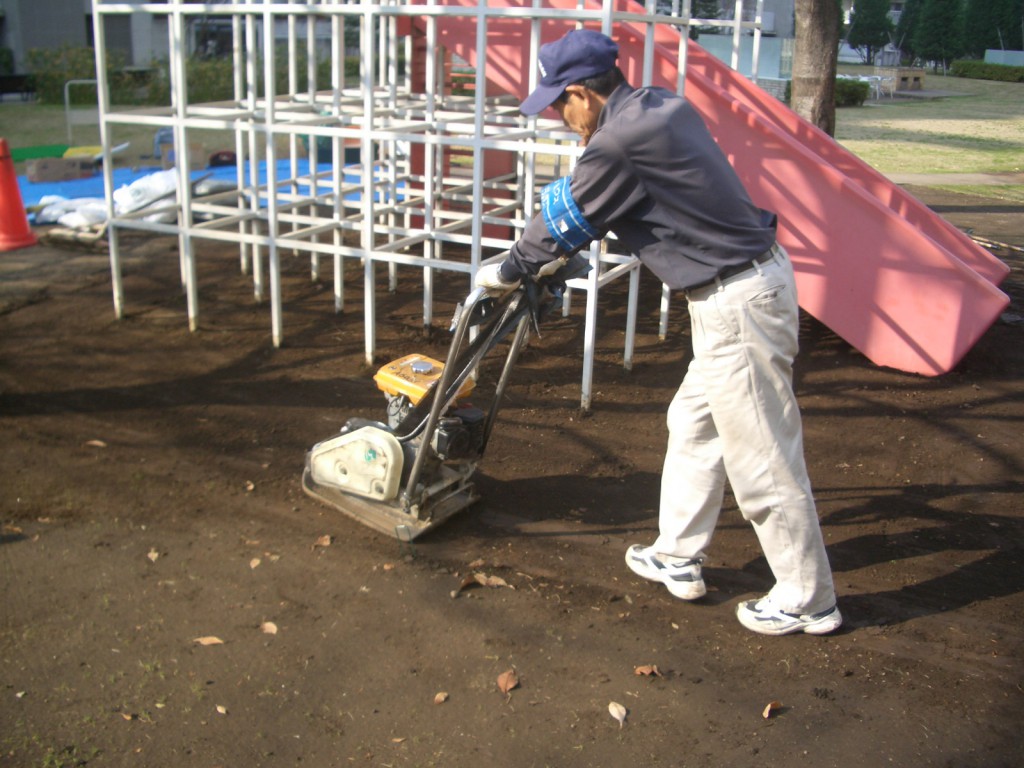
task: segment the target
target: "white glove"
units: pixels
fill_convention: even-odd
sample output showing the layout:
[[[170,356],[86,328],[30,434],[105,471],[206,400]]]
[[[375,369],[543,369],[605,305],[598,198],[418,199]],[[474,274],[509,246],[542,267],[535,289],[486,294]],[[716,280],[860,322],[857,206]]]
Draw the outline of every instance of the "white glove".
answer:
[[[476,273],[475,286],[486,290],[488,297],[499,298],[519,287],[521,281],[508,282],[502,279],[500,272],[500,262],[482,266]]]

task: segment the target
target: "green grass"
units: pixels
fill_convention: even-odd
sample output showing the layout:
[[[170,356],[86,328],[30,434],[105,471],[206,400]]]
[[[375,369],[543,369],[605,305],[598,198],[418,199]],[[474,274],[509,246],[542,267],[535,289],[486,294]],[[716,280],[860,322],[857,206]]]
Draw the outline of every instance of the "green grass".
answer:
[[[100,144],[99,125],[73,125],[70,140],[64,106],[46,105],[10,101],[0,103],[0,137],[5,138],[11,150],[50,144],[69,144],[73,146],[92,146]],[[128,141],[130,146],[118,160],[120,164],[148,164],[153,151],[154,128],[145,126],[113,125],[111,129],[110,142],[113,147]],[[228,131],[190,131],[191,140],[202,144],[207,153],[225,149],[234,149],[234,138]],[[15,162],[15,169],[20,174],[24,173],[25,162]]]
[[[928,71],[925,80],[925,90],[948,92],[954,95],[938,99],[883,99],[867,102],[864,107],[837,110],[836,140],[882,173],[949,174],[983,173],[990,174],[1012,174],[1024,172],[1024,84],[973,80],[944,76]],[[869,71],[865,66],[860,73]]]

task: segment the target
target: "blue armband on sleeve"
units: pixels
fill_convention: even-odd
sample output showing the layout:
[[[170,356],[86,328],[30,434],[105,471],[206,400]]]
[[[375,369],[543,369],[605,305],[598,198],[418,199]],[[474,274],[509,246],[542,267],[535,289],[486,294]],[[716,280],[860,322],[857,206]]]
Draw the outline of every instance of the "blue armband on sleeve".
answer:
[[[549,232],[559,246],[568,253],[574,252],[584,245],[598,238],[598,233],[584,217],[572,197],[570,189],[570,177],[565,176],[544,187],[541,191],[541,209],[544,222]]]

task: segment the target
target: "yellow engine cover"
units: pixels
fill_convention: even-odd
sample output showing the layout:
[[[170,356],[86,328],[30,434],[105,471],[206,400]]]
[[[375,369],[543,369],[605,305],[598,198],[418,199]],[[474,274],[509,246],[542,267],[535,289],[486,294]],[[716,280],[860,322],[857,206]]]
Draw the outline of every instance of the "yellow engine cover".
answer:
[[[444,368],[444,364],[432,358],[417,354],[411,354],[393,361],[380,368],[373,378],[380,390],[391,396],[405,395],[415,407],[435,382],[439,379]],[[457,400],[466,397],[474,390],[475,382],[468,378],[461,387]]]

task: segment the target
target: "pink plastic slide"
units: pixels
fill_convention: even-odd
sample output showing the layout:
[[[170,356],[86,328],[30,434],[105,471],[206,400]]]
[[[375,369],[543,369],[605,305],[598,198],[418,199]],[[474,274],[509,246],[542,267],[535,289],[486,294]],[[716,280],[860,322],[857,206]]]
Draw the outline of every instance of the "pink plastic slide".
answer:
[[[876,364],[923,375],[939,375],[952,369],[1007,306],[1009,298],[997,287],[1009,268],[929,209],[785,106],[692,42],[688,41],[685,95],[701,113],[757,204],[779,213],[779,240],[794,262],[801,306]],[[488,19],[485,73],[490,87],[525,99],[529,82],[530,20],[513,18]],[[678,73],[679,34],[663,24],[654,31],[653,84],[675,90]],[[476,19],[469,17],[437,17],[438,42],[476,67]],[[630,82],[641,83],[646,24],[618,22],[611,33],[620,46],[620,65]],[[553,41],[574,27],[575,0],[554,0],[543,7],[565,9],[565,16],[541,22],[541,42]],[[643,12],[639,4],[617,0],[617,10]],[[475,8],[474,0],[447,0],[446,4]]]

